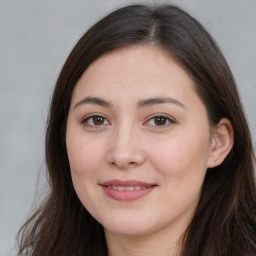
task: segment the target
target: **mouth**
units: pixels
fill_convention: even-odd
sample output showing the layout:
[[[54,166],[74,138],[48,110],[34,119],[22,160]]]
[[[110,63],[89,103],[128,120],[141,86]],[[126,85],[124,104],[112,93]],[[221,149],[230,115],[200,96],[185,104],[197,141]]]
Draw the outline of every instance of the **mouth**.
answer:
[[[113,199],[120,201],[130,201],[135,200],[147,195],[148,194],[152,191],[153,191],[156,186],[158,185],[149,183],[133,180],[122,181],[120,180],[111,180],[100,184],[102,187],[107,196],[108,196]]]
[[[110,189],[116,190],[119,191],[129,191],[140,190],[149,188],[151,187],[141,186],[118,186],[112,185],[114,186],[105,186],[108,187]]]

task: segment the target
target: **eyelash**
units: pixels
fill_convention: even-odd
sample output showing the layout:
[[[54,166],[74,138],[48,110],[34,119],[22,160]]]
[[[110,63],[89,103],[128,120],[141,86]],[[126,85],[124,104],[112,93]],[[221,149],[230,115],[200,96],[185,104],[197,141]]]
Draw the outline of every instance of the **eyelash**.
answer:
[[[83,119],[82,123],[89,127],[95,128],[99,128],[103,126],[109,125],[110,123],[104,116],[95,114],[93,115],[88,116],[84,119]],[[93,123],[94,120],[93,119],[96,118],[100,118],[102,119],[104,123],[102,124],[96,125],[98,124],[91,124],[89,123],[90,119]],[[109,123],[105,124],[106,120]]]
[[[152,116],[143,124],[150,123],[148,122],[153,121],[154,123],[155,124],[150,126],[155,126],[159,128],[164,128],[169,126],[170,125],[175,123],[175,121],[171,118],[165,115],[161,114],[156,114]],[[165,123],[162,125],[156,125],[156,120],[157,118],[161,119],[165,119],[164,120]]]
[[[170,125],[175,123],[175,121],[169,117],[165,115],[157,114],[153,116],[151,116],[145,123],[144,121],[144,125],[150,126],[155,126],[159,128],[164,128],[169,126]],[[89,127],[95,128],[99,128],[103,126],[109,125],[111,124],[105,117],[101,115],[95,115],[97,114],[88,116],[84,119],[83,119],[82,123]],[[103,122],[102,124],[98,124],[98,125],[94,123],[94,124],[89,123],[90,121],[94,122],[93,118],[101,118]],[[163,125],[156,125],[156,122],[157,118],[160,119],[162,119],[164,123]],[[152,121],[154,122],[154,125],[152,124],[150,125],[149,122]],[[105,123],[106,121],[107,123],[107,124]],[[160,121],[159,119],[158,121]]]

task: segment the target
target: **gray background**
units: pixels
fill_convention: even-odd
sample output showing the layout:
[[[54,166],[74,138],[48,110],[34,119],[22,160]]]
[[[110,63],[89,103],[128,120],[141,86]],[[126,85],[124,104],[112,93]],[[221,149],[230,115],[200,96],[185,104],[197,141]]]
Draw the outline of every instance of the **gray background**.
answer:
[[[108,12],[116,8],[136,1],[106,0],[46,0],[42,1],[30,0],[0,0],[0,256],[15,255],[14,241],[17,231],[31,210],[33,200],[38,203],[44,190],[44,147],[43,143],[48,106],[51,92],[60,70],[68,54],[76,42],[88,27]],[[255,146],[256,130],[256,97],[256,0],[176,0],[167,2],[178,4],[202,22],[219,44],[224,53],[237,81],[253,136]],[[34,200],[38,183],[38,191],[36,200]]]

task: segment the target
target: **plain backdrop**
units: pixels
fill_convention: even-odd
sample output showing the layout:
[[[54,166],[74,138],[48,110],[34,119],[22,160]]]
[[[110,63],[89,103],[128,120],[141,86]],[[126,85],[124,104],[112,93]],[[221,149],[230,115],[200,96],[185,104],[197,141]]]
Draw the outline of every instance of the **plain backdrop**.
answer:
[[[20,226],[28,216],[32,208],[32,203],[39,202],[45,189],[44,142],[45,125],[50,97],[52,90],[61,68],[67,56],[81,35],[95,22],[109,12],[126,4],[137,3],[144,3],[140,1],[104,0],[46,0],[42,1],[28,0],[0,0],[0,256],[16,255],[14,247],[15,236]],[[176,0],[164,2],[179,5],[199,20],[215,38],[223,52],[229,64],[237,82],[253,136],[255,148],[256,128],[256,25],[256,0]],[[35,198],[37,187],[39,187],[36,199]]]

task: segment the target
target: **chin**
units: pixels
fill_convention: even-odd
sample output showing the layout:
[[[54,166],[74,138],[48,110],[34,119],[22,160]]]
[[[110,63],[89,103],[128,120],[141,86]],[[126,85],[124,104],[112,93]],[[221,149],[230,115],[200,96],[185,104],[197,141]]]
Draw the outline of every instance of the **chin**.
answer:
[[[102,224],[104,228],[105,232],[115,233],[116,234],[128,236],[141,236],[154,231],[154,227],[153,222],[144,218],[140,218],[135,216],[134,217],[122,218],[113,218],[110,222],[106,221],[103,221]]]
[[[106,228],[104,227],[105,232],[113,233],[117,235],[126,236],[136,237],[145,235],[150,232],[151,229],[140,226],[139,226],[136,224],[131,225],[131,224],[129,225],[125,225],[121,227],[118,227],[112,226],[108,228]]]

